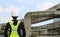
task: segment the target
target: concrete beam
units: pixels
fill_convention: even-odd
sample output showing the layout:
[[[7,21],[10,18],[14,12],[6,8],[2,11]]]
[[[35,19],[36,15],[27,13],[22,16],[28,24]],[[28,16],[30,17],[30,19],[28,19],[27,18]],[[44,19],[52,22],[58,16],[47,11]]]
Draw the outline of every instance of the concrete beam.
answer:
[[[31,24],[32,24],[44,21],[51,19],[58,18],[60,18],[60,12],[52,11],[39,11],[37,12],[30,12],[25,15],[25,18],[28,17],[32,18],[31,19]]]
[[[53,17],[42,17],[40,18],[40,17],[35,19],[31,19],[31,24],[36,24],[34,23],[42,22],[48,20],[53,19]]]

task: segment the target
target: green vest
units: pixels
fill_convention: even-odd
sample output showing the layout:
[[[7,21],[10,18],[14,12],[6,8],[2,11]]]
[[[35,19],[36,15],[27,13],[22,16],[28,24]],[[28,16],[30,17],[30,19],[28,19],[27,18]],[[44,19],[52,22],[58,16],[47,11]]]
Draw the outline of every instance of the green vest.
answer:
[[[20,22],[19,20],[16,26],[12,24],[15,22],[13,21],[11,21],[9,22],[12,30],[10,36],[11,37],[19,37],[18,33],[17,32],[18,27],[20,23]]]

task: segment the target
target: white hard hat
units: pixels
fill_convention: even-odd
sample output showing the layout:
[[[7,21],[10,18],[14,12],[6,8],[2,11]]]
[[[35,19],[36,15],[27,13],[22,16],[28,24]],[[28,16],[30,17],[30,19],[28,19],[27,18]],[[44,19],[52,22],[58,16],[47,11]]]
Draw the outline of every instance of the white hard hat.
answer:
[[[12,11],[12,14],[10,15],[14,16],[18,16],[19,14],[20,13],[16,10]]]

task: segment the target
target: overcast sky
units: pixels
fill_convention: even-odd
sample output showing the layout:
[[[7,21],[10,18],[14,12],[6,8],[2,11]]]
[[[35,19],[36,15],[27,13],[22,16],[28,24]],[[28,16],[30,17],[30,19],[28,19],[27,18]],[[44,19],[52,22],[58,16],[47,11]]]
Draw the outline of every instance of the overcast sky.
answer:
[[[60,0],[0,0],[0,23],[5,23],[12,19],[11,16],[11,12],[14,8],[15,9],[19,11],[19,15],[18,19],[20,19],[24,18],[24,16],[27,12],[32,11],[41,11],[42,9],[42,11],[47,9],[59,3],[60,3]]]

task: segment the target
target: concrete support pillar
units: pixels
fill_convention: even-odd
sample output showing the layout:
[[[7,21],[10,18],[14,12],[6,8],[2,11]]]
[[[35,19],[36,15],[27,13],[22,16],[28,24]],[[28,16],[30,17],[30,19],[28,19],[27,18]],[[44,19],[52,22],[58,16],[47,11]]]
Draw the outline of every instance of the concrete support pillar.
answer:
[[[28,17],[26,18],[25,16],[24,21],[26,32],[26,37],[31,37],[31,21],[30,17]]]
[[[41,29],[42,33],[41,31],[41,34],[48,34],[48,33],[47,29]]]
[[[48,32],[46,28],[45,30],[45,34],[48,34]]]

